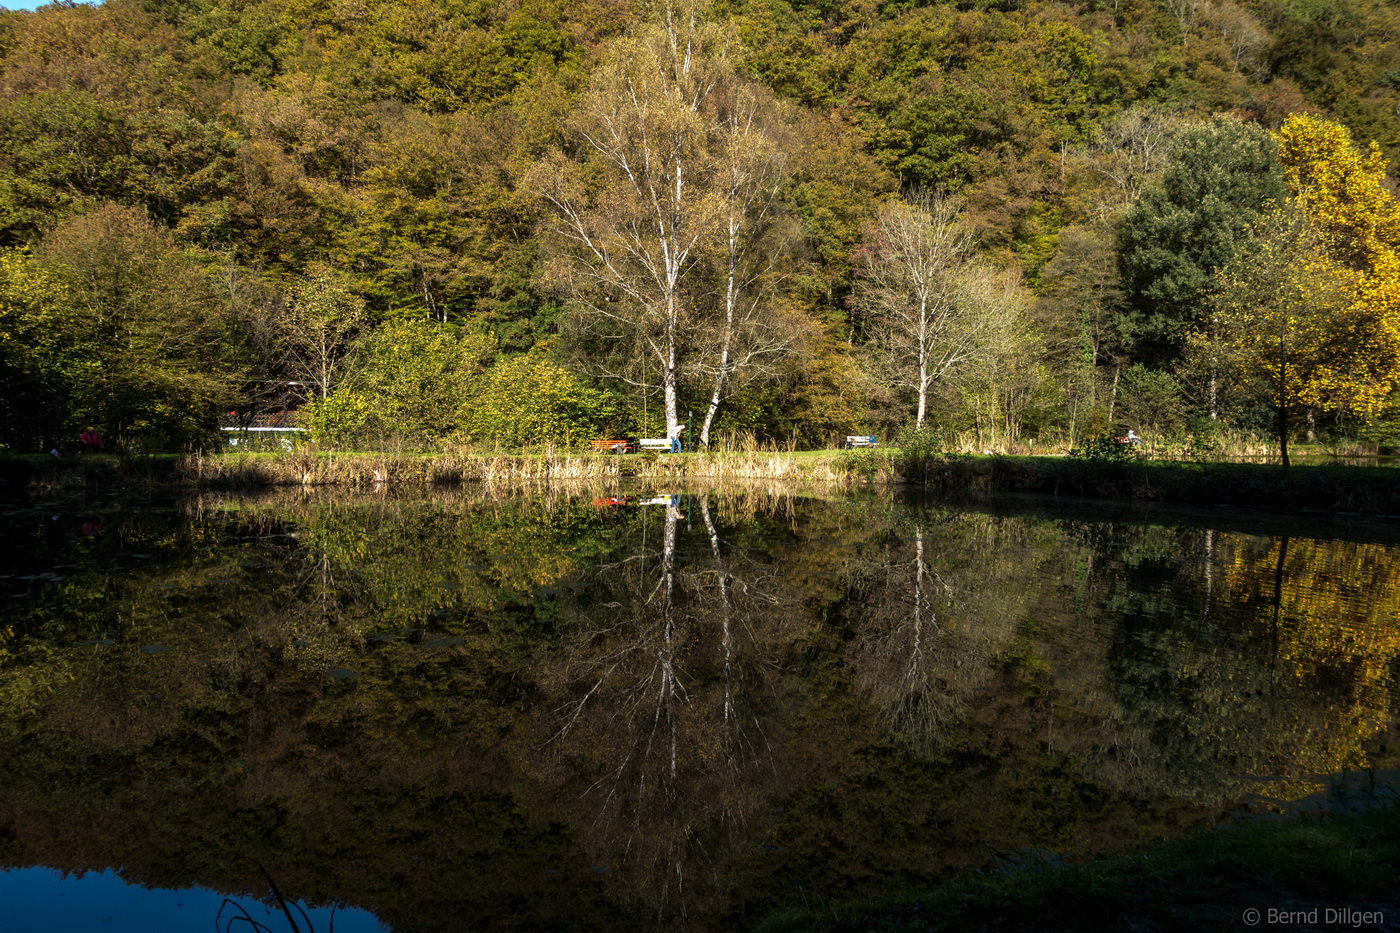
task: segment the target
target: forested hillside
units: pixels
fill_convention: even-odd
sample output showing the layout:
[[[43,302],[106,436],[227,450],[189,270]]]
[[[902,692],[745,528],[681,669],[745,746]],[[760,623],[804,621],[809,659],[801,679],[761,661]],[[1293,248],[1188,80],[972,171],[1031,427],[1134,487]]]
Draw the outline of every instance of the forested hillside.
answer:
[[[607,436],[654,436],[683,421],[702,444],[730,434],[824,446],[844,433],[894,433],[915,423],[1006,450],[1032,439],[1083,438],[1121,424],[1164,435],[1231,425],[1267,433],[1391,436],[1400,382],[1400,214],[1391,187],[1400,146],[1400,8],[1380,0],[1117,0],[936,3],[733,0],[707,6],[603,0],[109,0],[0,15],[0,449],[39,450],[71,443],[90,424],[132,449],[180,449],[210,436],[226,414],[296,406],[322,446],[571,443]]]

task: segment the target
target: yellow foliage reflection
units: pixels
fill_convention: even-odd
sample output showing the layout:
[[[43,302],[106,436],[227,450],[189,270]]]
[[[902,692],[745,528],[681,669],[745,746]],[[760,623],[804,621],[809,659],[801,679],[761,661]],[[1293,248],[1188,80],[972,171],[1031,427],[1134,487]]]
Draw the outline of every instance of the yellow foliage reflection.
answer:
[[[1308,730],[1307,747],[1297,749],[1303,772],[1334,773],[1364,762],[1363,744],[1386,726],[1390,701],[1389,671],[1400,649],[1400,565],[1393,548],[1379,544],[1283,538],[1270,539],[1262,548],[1240,546],[1226,565],[1227,589],[1241,605],[1253,610],[1254,625],[1265,628],[1272,647],[1275,685],[1283,686],[1326,686],[1331,699],[1321,728]]]

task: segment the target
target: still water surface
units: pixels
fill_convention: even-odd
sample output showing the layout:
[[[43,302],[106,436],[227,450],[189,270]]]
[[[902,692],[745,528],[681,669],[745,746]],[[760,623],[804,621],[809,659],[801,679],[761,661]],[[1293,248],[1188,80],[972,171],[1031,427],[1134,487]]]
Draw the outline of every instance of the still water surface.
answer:
[[[1393,765],[1400,599],[1400,537],[1392,526],[1221,512],[1144,513],[1062,500],[994,500],[957,506],[918,499],[689,488],[496,496],[291,494],[136,503],[13,503],[0,518],[0,862],[11,882],[25,871],[112,873],[147,890],[206,888],[263,910],[264,868],[290,902],[365,910],[392,931],[487,929],[744,929],[778,906],[893,892],[963,871],[1096,856],[1247,815],[1359,802],[1356,787]],[[43,898],[40,888],[0,883],[0,913]],[[191,929],[216,923],[209,905],[186,894]]]

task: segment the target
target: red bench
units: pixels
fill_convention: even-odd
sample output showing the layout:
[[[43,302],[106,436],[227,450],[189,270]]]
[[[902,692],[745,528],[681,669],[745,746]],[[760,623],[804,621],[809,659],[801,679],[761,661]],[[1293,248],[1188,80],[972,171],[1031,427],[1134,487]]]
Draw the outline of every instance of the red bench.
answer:
[[[595,440],[591,442],[592,448],[600,451],[605,450],[612,453],[619,454],[631,453],[632,447],[626,440]]]

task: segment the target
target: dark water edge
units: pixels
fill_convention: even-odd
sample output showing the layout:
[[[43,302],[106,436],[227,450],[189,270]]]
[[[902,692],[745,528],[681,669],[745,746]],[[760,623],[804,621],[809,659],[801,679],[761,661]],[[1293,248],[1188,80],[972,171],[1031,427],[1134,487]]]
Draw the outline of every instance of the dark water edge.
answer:
[[[1389,517],[1400,516],[1400,474],[1391,467],[1296,465],[1286,468],[1272,464],[1144,462],[1107,463],[1059,458],[992,457],[935,459],[906,470],[906,479],[914,485],[944,491],[1020,492],[1182,505],[1265,509],[1275,511],[1325,511]]]
[[[939,456],[910,461],[891,450],[789,454],[644,456],[550,455],[539,457],[505,455],[339,454],[294,453],[274,456],[48,457],[0,457],[0,495],[50,494],[68,489],[100,493],[120,489],[244,490],[281,486],[360,488],[388,485],[427,487],[512,481],[549,482],[625,480],[758,482],[770,480],[849,488],[870,484],[878,488],[914,487],[945,493],[1031,493],[1124,501],[1295,512],[1337,512],[1349,515],[1400,517],[1400,477],[1394,466],[1328,463],[1296,464],[1289,468],[1267,463],[1196,463],[1145,461],[1107,462],[1056,457],[1001,457]]]
[[[253,890],[258,873],[236,859],[252,854],[297,898],[365,905],[400,928],[745,929],[785,903],[889,892],[1019,860],[1089,857],[1258,813],[1313,793],[1343,767],[1381,767],[1392,757],[1396,539],[1387,522],[1031,496],[940,499],[912,490],[832,494],[648,484],[520,497],[398,489],[348,495],[311,490],[150,500],[43,499],[6,514],[0,662],[0,855],[5,864],[97,869],[118,864],[145,883]]]
[[[882,899],[778,910],[757,927],[758,933],[843,933],[849,931],[892,933],[935,930],[1094,933],[1105,930],[1150,930],[1162,933],[1264,929],[1298,931],[1338,929],[1389,931],[1400,929],[1400,900],[1395,891],[1400,863],[1400,813],[1392,783],[1389,803],[1377,808],[1269,824],[1251,823],[1174,840],[1132,855],[1077,864],[1041,863],[1010,871],[978,874],[932,889],[901,892]]]

